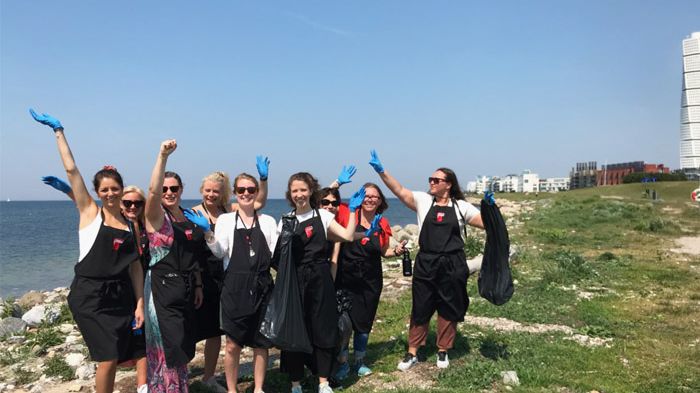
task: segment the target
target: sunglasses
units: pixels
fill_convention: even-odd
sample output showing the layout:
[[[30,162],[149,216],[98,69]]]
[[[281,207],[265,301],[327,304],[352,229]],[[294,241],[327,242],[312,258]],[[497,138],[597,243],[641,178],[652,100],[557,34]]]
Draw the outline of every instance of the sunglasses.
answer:
[[[447,180],[445,179],[434,177],[429,177],[428,180],[430,184],[438,184],[441,182],[447,182]]]
[[[253,194],[257,191],[257,187],[251,186],[249,187],[235,187],[235,192],[240,195],[243,195],[246,191],[250,194]]]
[[[140,208],[143,207],[145,202],[142,200],[122,200],[123,205],[127,208],[131,208],[132,206],[136,208]]]
[[[332,200],[325,199],[320,200],[321,206],[325,206],[332,205],[333,207],[337,207],[340,205],[340,201],[336,200],[330,201]]]
[[[164,194],[165,193],[169,190],[168,189],[173,193],[177,193],[179,191],[180,187],[179,185],[174,185],[176,186],[163,186],[162,190]]]

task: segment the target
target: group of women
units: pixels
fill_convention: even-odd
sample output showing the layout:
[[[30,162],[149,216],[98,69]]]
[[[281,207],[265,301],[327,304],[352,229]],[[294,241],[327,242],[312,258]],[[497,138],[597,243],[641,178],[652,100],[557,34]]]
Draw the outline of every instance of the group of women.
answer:
[[[204,179],[201,186],[202,203],[188,210],[180,207],[184,184],[177,173],[166,171],[167,159],[178,148],[175,139],[162,142],[151,176],[147,195],[136,186],[125,187],[117,169],[108,166],[97,172],[92,183],[102,206],[94,202],[77,168],[59,120],[47,115],[30,111],[35,120],[53,128],[70,185],[54,177],[44,177],[44,182],[68,194],[78,207],[80,254],[68,302],[93,360],[97,362],[96,392],[112,392],[117,365],[127,361],[136,363],[138,392],[185,392],[189,389],[187,364],[194,358],[196,342],[205,340],[203,382],[218,391],[236,392],[241,349],[246,346],[253,348],[254,392],[262,392],[271,341],[259,330],[274,283],[270,272],[282,223],[260,212],[266,202],[269,159],[257,157],[259,179],[244,172],[235,177],[232,188],[225,173],[215,172]],[[295,222],[292,251],[306,329],[313,348],[312,354],[282,350],[280,369],[291,377],[292,392],[300,392],[306,364],[319,379],[319,392],[332,392],[329,382],[332,371],[337,379],[343,379],[349,372],[347,347],[338,353],[336,289],[344,289],[350,294],[355,370],[360,377],[372,373],[364,359],[382,288],[381,258],[401,255],[405,251],[403,242],[390,248],[391,228],[382,213],[389,207],[380,187],[370,182],[363,186],[343,205],[337,188],[349,182],[356,168],[345,166],[332,186],[321,190],[317,180],[305,171],[290,176],[286,194]],[[463,320],[469,302],[466,293],[467,270],[463,250],[462,230],[466,224],[484,228],[478,210],[464,201],[454,171],[440,167],[429,179],[430,193],[407,191],[384,169],[374,150],[370,163],[386,186],[408,207],[417,212],[420,230],[418,254],[413,282],[413,302],[408,352],[398,367],[405,371],[417,362],[417,349],[425,343],[430,317],[438,311],[438,367],[447,367],[447,354],[456,336],[456,323]],[[214,376],[222,335],[226,336],[224,366],[228,390],[217,384]],[[230,204],[230,188],[235,192],[237,203]],[[145,335],[139,333],[145,324]]]

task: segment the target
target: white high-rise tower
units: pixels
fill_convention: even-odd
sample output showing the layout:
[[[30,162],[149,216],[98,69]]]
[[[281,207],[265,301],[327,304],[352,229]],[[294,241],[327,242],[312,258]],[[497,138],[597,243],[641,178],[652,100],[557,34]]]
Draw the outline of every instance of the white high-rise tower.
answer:
[[[700,32],[694,32],[687,38],[683,40],[683,87],[681,105],[680,166],[681,170],[694,177],[700,176]]]

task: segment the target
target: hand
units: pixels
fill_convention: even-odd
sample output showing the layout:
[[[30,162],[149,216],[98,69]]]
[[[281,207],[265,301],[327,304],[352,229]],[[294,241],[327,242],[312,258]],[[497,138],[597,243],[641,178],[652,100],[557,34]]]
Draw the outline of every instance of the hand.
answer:
[[[383,166],[377,155],[376,151],[374,149],[372,150],[371,151],[371,159],[369,163],[374,169],[378,174],[383,174],[384,170]]]
[[[68,194],[72,191],[71,187],[63,180],[54,176],[45,176],[41,178],[45,185],[46,184],[63,193]]]
[[[493,192],[488,190],[486,191],[485,191],[483,199],[485,201],[490,205],[495,205],[495,200]]]
[[[354,212],[356,209],[360,207],[364,199],[365,195],[365,191],[364,187],[361,187],[350,199],[349,204],[349,208],[350,212]]]
[[[205,233],[210,231],[210,224],[208,218],[203,215],[202,212],[190,209],[186,209],[183,213],[187,220],[202,228]]]
[[[376,232],[379,232],[380,228],[379,224],[382,217],[382,214],[376,214],[370,225],[370,228],[365,231],[365,236],[370,236]]]
[[[134,319],[132,325],[132,330],[137,330],[142,328],[144,323],[145,316],[144,313],[143,308],[141,305],[137,305],[136,309],[134,313]]]
[[[338,185],[341,186],[344,184],[350,183],[351,182],[351,178],[356,172],[356,168],[353,164],[348,166],[343,166],[343,167],[337,179]]]
[[[270,161],[269,161],[268,157],[262,156],[263,155],[259,155],[257,156],[256,157],[256,165],[259,175],[261,181],[266,181],[268,177],[269,165]]]
[[[196,287],[194,291],[194,303],[195,309],[199,309],[202,306],[203,302],[203,290],[201,286],[200,287]]]
[[[169,140],[163,141],[160,148],[160,154],[165,157],[169,156],[169,155],[175,151],[177,147],[177,143],[175,139],[171,139]]]
[[[59,120],[45,113],[38,115],[34,110],[30,108],[29,111],[32,116],[36,121],[48,126],[52,127],[55,131],[59,130],[63,130],[63,126],[61,124]]]
[[[403,255],[406,250],[405,245],[407,244],[407,240],[402,240],[394,249],[395,256]]]

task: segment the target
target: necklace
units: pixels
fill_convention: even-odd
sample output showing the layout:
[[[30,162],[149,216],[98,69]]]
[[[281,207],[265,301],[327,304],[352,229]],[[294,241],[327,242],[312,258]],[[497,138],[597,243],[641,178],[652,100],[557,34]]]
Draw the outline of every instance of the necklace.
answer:
[[[245,230],[245,239],[248,245],[250,257],[254,257],[256,254],[253,248],[252,243],[252,229],[255,224],[256,219],[255,212],[254,214],[253,223],[251,224],[251,228],[249,229],[242,218],[240,220],[242,225]],[[236,215],[236,219],[238,222],[239,217],[239,213],[237,210]]]

